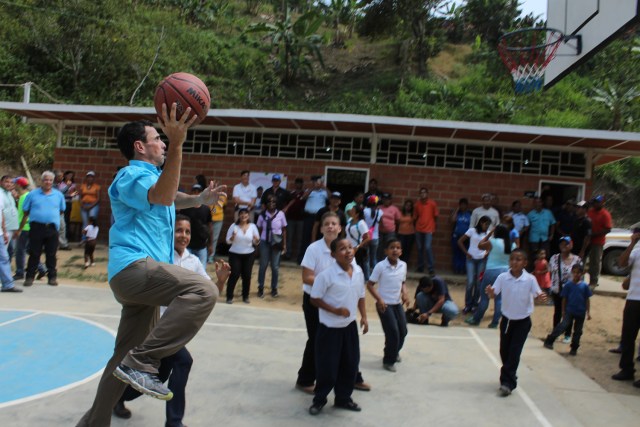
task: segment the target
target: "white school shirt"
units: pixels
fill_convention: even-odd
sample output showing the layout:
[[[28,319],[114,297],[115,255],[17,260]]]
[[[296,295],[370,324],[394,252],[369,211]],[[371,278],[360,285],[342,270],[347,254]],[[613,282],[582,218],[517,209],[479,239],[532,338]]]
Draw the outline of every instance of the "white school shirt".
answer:
[[[522,274],[517,278],[513,276],[510,270],[499,275],[492,287],[496,295],[502,293],[502,314],[510,320],[519,320],[524,319],[532,314],[534,307],[533,299],[539,295],[541,291],[534,276],[523,270]]]
[[[242,203],[239,203],[237,207],[240,208],[247,208],[249,204],[253,198],[257,198],[257,191],[256,187],[249,183],[246,187],[241,183],[234,185],[232,197],[238,197]]]
[[[404,261],[398,260],[395,266],[391,264],[387,257],[385,259],[376,264],[370,276],[369,281],[374,282],[378,284],[378,292],[385,304],[393,305],[402,303],[401,296],[402,284],[406,281],[407,265]]]
[[[84,230],[86,231],[86,236],[87,240],[95,240],[97,237],[99,231],[99,227],[97,226],[91,225],[87,225]]]
[[[369,228],[364,220],[358,220],[355,224],[350,220],[347,225],[346,230],[346,235],[348,239],[351,243],[354,248],[361,243],[364,234],[369,232]],[[371,239],[371,236],[368,237]]]
[[[226,238],[227,243],[231,245],[228,251],[238,254],[249,254],[255,251],[253,244],[254,236],[259,239],[259,232],[255,224],[250,223],[245,233],[237,224],[232,224],[229,228]],[[237,229],[236,235],[233,241],[230,240],[235,229]]]
[[[210,276],[206,272],[203,265],[199,258],[192,254],[191,254],[186,248],[181,256],[175,249],[174,252],[173,264],[184,268],[187,270],[194,272],[210,280],[211,280]],[[166,310],[167,306],[160,306],[160,315],[162,316]]]
[[[630,273],[630,284],[626,299],[629,300],[640,300],[640,247],[635,247],[632,251],[629,258],[629,265],[631,266]]]
[[[324,238],[316,241],[309,245],[305,252],[301,265],[302,267],[307,268],[313,271],[315,276],[325,270],[335,262],[335,260],[331,255],[330,247],[325,242]],[[307,284],[303,283],[303,291],[308,294],[311,294],[312,286]]]
[[[343,328],[347,326],[356,319],[358,300],[365,297],[364,282],[364,276],[362,270],[359,266],[352,264],[353,270],[351,277],[341,268],[339,264],[335,263],[315,277],[314,284],[311,291],[311,298],[321,299],[329,305],[336,308],[343,307],[349,309],[349,317],[338,316],[321,308],[319,310],[319,321],[328,328]]]

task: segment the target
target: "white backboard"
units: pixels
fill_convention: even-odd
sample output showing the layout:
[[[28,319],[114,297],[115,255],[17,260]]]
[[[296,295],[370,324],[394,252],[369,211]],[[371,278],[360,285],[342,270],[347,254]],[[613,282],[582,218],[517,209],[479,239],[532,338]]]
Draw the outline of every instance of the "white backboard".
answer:
[[[576,67],[584,62],[615,38],[618,34],[632,24],[638,21],[638,11],[640,4],[640,0],[548,0],[547,9],[547,27],[561,31],[566,35],[577,35],[581,36],[582,49],[580,54],[576,54],[576,40],[561,44],[554,59],[548,65],[545,75],[545,88],[550,87]]]

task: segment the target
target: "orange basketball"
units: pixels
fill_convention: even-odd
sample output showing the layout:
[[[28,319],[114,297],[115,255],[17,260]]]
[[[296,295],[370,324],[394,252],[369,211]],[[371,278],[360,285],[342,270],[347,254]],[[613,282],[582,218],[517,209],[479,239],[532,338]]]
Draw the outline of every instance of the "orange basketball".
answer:
[[[197,77],[189,73],[179,72],[170,75],[163,79],[157,87],[155,92],[154,101],[154,105],[159,117],[162,117],[162,105],[166,104],[169,113],[173,103],[177,103],[177,118],[180,118],[186,109],[191,107],[191,115],[195,114],[198,117],[194,124],[200,123],[207,115],[210,105],[210,94],[208,89],[204,83]]]

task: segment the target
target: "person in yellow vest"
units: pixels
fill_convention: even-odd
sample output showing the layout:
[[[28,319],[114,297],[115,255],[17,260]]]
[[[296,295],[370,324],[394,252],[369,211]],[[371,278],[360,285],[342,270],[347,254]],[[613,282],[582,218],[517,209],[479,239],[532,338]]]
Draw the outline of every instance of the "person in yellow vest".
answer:
[[[211,212],[211,238],[209,239],[208,256],[208,263],[213,263],[216,252],[217,244],[224,220],[224,211],[227,204],[227,195],[221,195],[215,205],[210,206]]]

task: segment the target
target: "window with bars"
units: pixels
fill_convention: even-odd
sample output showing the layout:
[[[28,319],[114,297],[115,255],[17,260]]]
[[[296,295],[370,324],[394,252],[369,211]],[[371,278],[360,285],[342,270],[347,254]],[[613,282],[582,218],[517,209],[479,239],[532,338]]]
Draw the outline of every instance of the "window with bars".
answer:
[[[565,177],[586,177],[586,160],[583,153],[540,149],[469,144],[448,142],[409,140],[381,138],[376,153],[376,164],[456,169]],[[371,160],[371,138],[367,136],[330,135],[194,129],[189,131],[183,149],[184,153],[262,157],[308,160],[318,160],[369,164]],[[62,140],[63,147],[102,149],[118,149],[116,141],[118,127],[85,126],[65,127]]]

